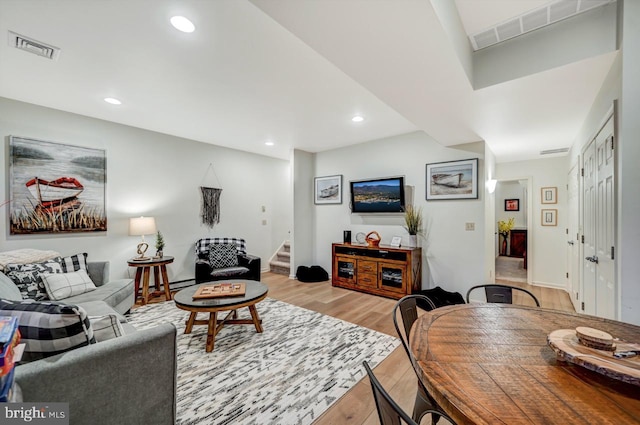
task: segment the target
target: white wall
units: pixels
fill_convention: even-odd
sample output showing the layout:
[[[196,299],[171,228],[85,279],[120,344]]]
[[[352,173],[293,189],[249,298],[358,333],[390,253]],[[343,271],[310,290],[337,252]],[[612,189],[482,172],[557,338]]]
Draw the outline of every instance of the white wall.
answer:
[[[495,205],[495,191],[491,194],[487,189],[485,184],[480,188],[484,187],[483,193],[485,194],[485,199],[484,206],[485,210],[484,233],[484,255],[485,259],[484,272],[484,282],[489,283],[495,282],[495,260],[497,247],[494,227],[496,222]],[[496,172],[496,161],[495,156],[486,143],[485,145],[484,178],[485,182],[495,180]]]
[[[291,277],[295,276],[297,267],[303,265],[308,266],[315,265],[314,256],[315,247],[312,241],[314,240],[314,181],[314,155],[310,153],[300,150],[294,150],[292,154],[294,199],[294,210],[293,239],[291,249],[291,256],[290,260],[291,268],[290,273]]]
[[[22,248],[54,249],[64,255],[87,252],[90,260],[110,260],[112,278],[134,275],[126,266],[126,260],[134,256],[139,237],[128,236],[128,219],[138,215],[154,216],[166,242],[165,255],[175,256],[175,262],[168,267],[169,279],[173,281],[192,278],[194,274],[193,244],[199,238],[209,236],[233,236],[245,238],[250,252],[266,261],[284,239],[291,224],[290,192],[282,189],[290,186],[289,162],[193,141],[15,101],[0,97],[0,133],[6,143],[0,153],[1,172],[0,199],[8,199],[8,136],[13,135],[107,150],[107,179],[106,196],[108,231],[94,234],[9,235],[7,207],[0,208],[0,251]],[[221,203],[221,222],[211,230],[200,223],[200,185],[222,186]],[[151,253],[156,238],[148,237]],[[217,178],[208,170],[211,163]]]
[[[566,239],[565,235],[566,221],[566,188],[567,170],[565,157],[553,158],[497,164],[496,171],[498,180],[516,180],[529,177],[532,183],[532,214],[531,221],[532,225],[528,230],[528,237],[529,249],[527,253],[527,261],[532,284],[562,288],[566,288]],[[557,187],[558,204],[541,204],[541,187]],[[557,209],[557,226],[541,226],[541,209]]]
[[[375,229],[382,237],[382,243],[388,243],[393,235],[402,236],[404,245],[408,243],[408,234],[403,228],[403,215],[375,215],[351,214],[349,206],[349,180],[355,180],[400,175],[405,175],[405,185],[412,186],[414,205],[423,207],[428,233],[427,239],[422,241],[423,257],[423,288],[439,285],[448,290],[465,294],[468,287],[483,281],[485,260],[484,255],[484,160],[484,142],[460,146],[456,149],[443,147],[422,131],[378,140],[316,154],[316,175],[321,176],[337,174],[343,174],[343,205],[315,205],[315,239],[317,264],[331,271],[331,243],[342,242],[342,230],[351,230],[354,239],[357,232],[367,233]],[[426,164],[461,159],[479,158],[479,199],[448,201],[425,201]],[[475,231],[465,231],[465,222],[475,222]]]
[[[621,291],[621,299],[620,318],[624,321],[640,325],[640,286],[637,281],[640,273],[640,227],[637,222],[640,211],[640,192],[637,185],[640,180],[640,168],[637,163],[640,158],[640,144],[637,139],[640,132],[640,81],[637,76],[640,65],[640,27],[637,20],[640,15],[640,2],[636,1],[624,0],[624,12],[622,50],[622,98],[620,104],[618,142],[618,201],[618,244],[620,255],[619,279]]]

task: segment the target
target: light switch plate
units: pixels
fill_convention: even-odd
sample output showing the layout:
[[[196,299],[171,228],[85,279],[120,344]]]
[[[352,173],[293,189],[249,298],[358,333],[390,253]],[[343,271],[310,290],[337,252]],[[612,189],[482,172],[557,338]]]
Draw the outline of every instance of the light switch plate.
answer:
[[[475,223],[473,222],[469,222],[465,223],[465,230],[468,231],[474,231],[475,229]]]

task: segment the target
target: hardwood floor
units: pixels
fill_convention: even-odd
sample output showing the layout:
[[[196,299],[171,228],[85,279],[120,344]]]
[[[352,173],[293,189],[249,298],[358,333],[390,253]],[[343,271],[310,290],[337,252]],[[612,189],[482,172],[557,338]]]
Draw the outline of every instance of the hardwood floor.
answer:
[[[397,300],[367,294],[331,286],[331,281],[315,283],[302,283],[279,274],[263,273],[261,277],[263,283],[269,287],[269,297],[325,314],[377,331],[396,336],[391,314]],[[320,417],[315,421],[313,425],[373,425],[379,423],[369,381],[365,378],[357,384]],[[400,345],[373,371],[384,387],[406,412],[411,413],[417,389],[417,378],[403,349]],[[522,283],[502,281],[504,283],[520,286],[532,292],[539,300],[542,307],[568,311],[574,311],[568,294],[562,290],[536,287]],[[156,297],[149,302],[163,302],[165,297]],[[428,416],[422,419],[422,424],[431,423]],[[439,424],[447,425],[447,421],[441,420]],[[514,293],[514,302],[520,301]]]
[[[332,287],[330,281],[315,283],[302,283],[277,274],[263,273],[262,280],[269,288],[269,296],[276,299],[338,318],[365,327],[396,336],[391,314],[396,301],[394,300],[344,289]],[[357,384],[319,418],[313,425],[357,424],[370,425],[379,423],[368,379],[364,379]],[[391,355],[375,368],[374,372],[385,388],[404,410],[411,414],[417,389],[417,378],[403,349],[400,345]],[[503,282],[529,289],[539,300],[542,307],[568,311],[574,311],[568,294],[561,290],[548,288],[536,287],[523,283]],[[424,417],[422,423],[430,423],[430,417]],[[446,425],[447,421],[441,419],[440,424]],[[518,302],[518,298],[514,294],[514,302]]]

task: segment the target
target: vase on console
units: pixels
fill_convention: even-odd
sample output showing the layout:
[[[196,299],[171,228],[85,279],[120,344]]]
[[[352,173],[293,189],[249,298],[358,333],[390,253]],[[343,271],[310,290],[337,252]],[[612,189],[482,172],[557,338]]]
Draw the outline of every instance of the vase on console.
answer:
[[[502,244],[500,246],[500,256],[507,256],[507,237],[509,236],[511,229],[513,229],[515,222],[515,218],[512,217],[505,221],[503,220],[498,221],[498,232],[503,238]]]
[[[506,235],[502,235],[503,238],[500,251],[500,255],[502,256],[506,256],[507,250],[507,237]]]

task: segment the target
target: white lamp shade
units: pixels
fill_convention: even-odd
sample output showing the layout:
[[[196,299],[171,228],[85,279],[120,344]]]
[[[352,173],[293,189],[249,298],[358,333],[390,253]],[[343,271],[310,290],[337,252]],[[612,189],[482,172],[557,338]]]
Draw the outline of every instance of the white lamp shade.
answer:
[[[148,235],[156,233],[156,227],[155,218],[151,217],[138,217],[136,218],[130,218],[129,227],[129,235],[136,236],[141,236]]]

